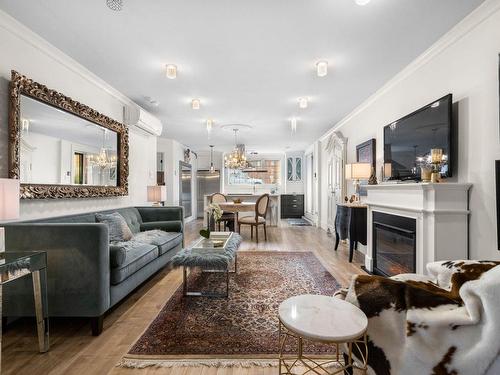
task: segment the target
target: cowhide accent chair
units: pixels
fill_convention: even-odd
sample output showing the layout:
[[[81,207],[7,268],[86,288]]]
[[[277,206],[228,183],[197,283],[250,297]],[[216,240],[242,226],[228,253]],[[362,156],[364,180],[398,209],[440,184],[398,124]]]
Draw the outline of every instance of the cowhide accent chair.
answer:
[[[338,292],[336,296],[354,304],[364,311],[368,318],[368,352],[369,374],[386,375],[467,375],[500,374],[500,261],[490,261],[454,260],[429,263],[427,267],[428,275],[404,274],[388,278],[379,276],[363,275],[354,276],[349,287]]]
[[[221,218],[217,220],[216,224],[217,224],[219,232],[220,230],[221,232],[221,224],[223,224],[224,231],[225,231],[227,227],[229,230],[234,230],[234,214],[229,212],[223,212],[223,214]],[[210,196],[210,203],[214,204],[227,202],[227,198],[224,194],[220,193],[215,193]]]
[[[256,243],[259,243],[258,230],[259,226],[262,225],[264,230],[264,235],[266,242],[267,239],[266,219],[270,197],[269,194],[263,194],[257,199],[255,207],[255,215],[243,217],[238,220],[239,227],[241,233],[241,225],[250,225],[251,229],[251,239],[253,239],[253,229],[255,226],[256,239]]]

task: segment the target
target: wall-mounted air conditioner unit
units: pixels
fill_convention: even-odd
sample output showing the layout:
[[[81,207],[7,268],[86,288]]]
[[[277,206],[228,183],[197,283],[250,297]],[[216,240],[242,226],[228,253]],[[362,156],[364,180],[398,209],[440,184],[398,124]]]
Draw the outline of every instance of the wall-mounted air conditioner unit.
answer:
[[[124,120],[126,125],[130,126],[134,126],[143,130],[150,134],[157,136],[160,136],[162,132],[163,126],[160,120],[151,114],[140,107],[136,105],[126,106],[124,113]]]

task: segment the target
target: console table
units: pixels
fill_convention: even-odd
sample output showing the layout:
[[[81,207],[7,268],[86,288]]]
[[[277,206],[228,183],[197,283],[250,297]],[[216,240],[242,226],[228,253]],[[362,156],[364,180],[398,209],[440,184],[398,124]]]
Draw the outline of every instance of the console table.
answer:
[[[358,242],[360,242],[364,245],[367,245],[367,206],[359,204],[337,204],[336,210],[335,227],[336,242],[335,245],[335,252],[338,248],[339,242],[340,240],[349,239],[349,262],[352,262],[354,250],[357,249]]]

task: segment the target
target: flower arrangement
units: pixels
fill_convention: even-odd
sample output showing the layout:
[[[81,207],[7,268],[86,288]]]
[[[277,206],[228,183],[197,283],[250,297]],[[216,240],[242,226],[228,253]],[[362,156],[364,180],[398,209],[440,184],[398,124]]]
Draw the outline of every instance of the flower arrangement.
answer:
[[[211,212],[215,220],[219,220],[222,218],[223,212],[218,204],[215,204],[213,203],[208,206],[208,212]]]

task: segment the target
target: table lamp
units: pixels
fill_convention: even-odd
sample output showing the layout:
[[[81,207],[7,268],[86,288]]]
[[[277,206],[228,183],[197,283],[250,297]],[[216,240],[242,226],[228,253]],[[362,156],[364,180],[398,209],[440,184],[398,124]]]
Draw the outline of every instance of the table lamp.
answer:
[[[0,178],[0,221],[2,221],[18,219],[20,214],[20,183],[18,179],[10,179]],[[0,226],[0,252],[5,251],[5,233],[4,228]]]
[[[359,192],[360,180],[367,180],[371,177],[372,171],[372,167],[371,163],[353,163],[351,164],[346,164],[345,169],[345,178],[348,180],[352,180],[355,188],[355,192],[357,201],[359,201]]]
[[[147,189],[148,202],[153,202],[153,206],[161,206],[162,204],[166,199],[166,186],[156,185],[154,186],[148,186]]]

